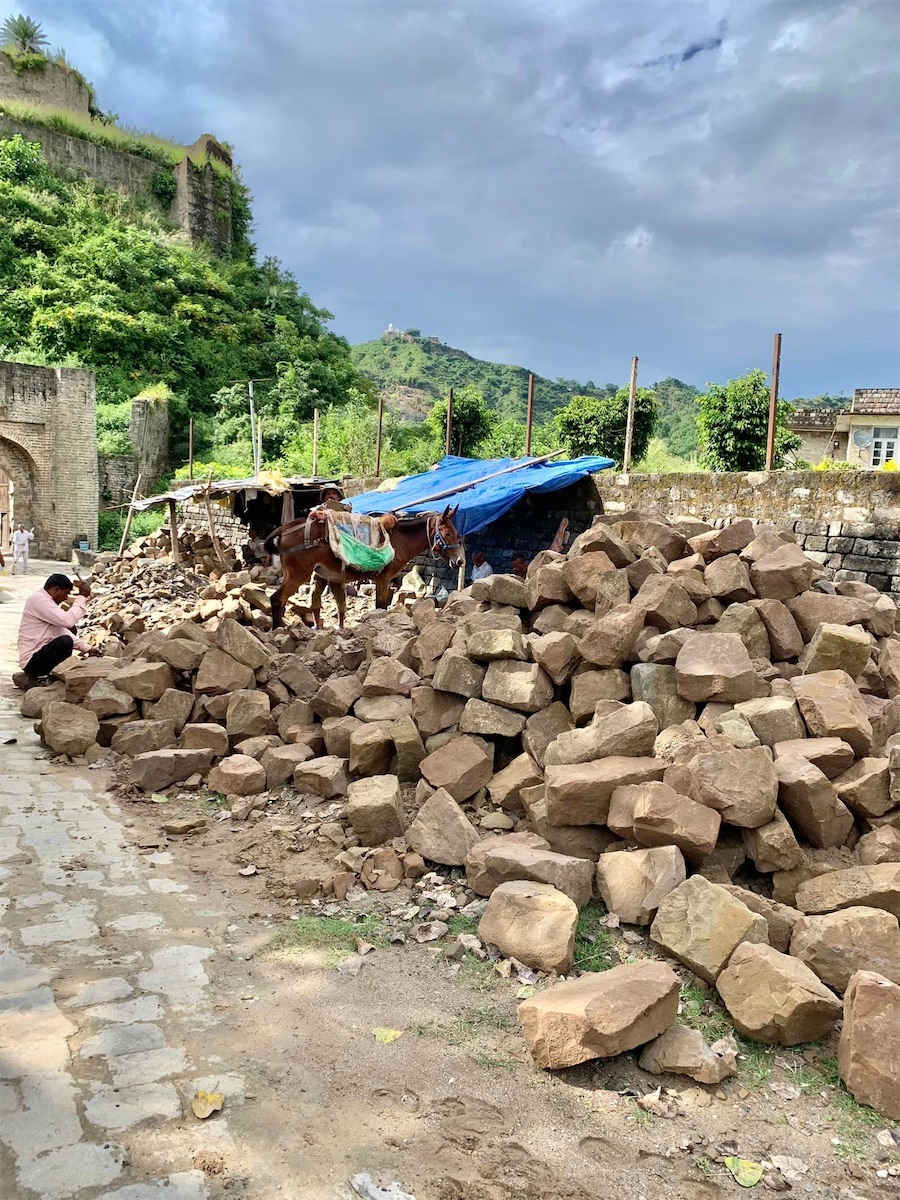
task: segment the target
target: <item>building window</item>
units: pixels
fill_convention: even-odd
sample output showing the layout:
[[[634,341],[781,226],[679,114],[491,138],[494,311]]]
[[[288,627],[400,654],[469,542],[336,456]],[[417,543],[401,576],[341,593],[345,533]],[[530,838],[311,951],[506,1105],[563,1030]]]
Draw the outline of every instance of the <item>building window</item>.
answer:
[[[872,458],[872,466],[877,467],[887,461],[895,458],[897,449],[898,427],[875,427],[873,433]]]

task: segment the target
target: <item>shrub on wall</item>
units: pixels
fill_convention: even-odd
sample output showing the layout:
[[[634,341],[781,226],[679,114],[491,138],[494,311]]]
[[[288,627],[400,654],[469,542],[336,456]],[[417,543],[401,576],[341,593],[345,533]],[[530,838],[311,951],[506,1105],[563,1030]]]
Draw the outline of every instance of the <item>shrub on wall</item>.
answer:
[[[154,172],[150,185],[150,190],[163,207],[168,208],[174,199],[177,191],[177,182],[171,169],[160,167]]]

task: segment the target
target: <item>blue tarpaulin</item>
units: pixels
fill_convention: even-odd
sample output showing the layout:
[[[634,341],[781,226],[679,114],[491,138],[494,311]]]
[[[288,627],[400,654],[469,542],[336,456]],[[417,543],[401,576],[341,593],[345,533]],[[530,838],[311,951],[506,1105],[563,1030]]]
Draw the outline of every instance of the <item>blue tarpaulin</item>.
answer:
[[[528,492],[549,493],[572,485],[588,475],[614,466],[614,460],[598,456],[584,456],[571,460],[533,463],[480,483],[474,481],[521,464],[522,460],[512,458],[484,460],[447,456],[429,471],[402,479],[393,490],[367,492],[350,498],[354,512],[370,515],[381,515],[388,512],[418,513],[443,508],[446,504],[460,505],[454,525],[462,535],[472,534],[495,522]],[[445,500],[421,503],[426,497],[454,490]]]

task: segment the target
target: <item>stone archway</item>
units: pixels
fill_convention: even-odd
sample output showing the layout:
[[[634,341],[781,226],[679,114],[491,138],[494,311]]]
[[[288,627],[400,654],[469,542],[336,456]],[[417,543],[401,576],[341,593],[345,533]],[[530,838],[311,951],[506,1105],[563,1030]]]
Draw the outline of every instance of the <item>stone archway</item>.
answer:
[[[34,492],[36,477],[36,467],[30,455],[22,447],[0,434],[0,469],[9,480],[10,508],[8,521],[10,529],[22,522],[29,530],[34,524]]]

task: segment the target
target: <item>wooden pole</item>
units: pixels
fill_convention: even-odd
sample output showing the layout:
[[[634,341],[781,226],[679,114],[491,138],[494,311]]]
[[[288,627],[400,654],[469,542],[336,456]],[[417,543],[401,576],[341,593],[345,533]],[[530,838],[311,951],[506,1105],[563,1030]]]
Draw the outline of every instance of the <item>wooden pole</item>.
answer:
[[[320,413],[318,408],[315,407],[313,417],[313,438],[312,461],[312,476],[317,478],[318,468],[318,457],[319,429]]]
[[[194,477],[193,471],[194,457],[194,420],[192,416],[189,421],[189,478],[192,482]]]
[[[457,590],[462,591],[465,587],[465,578],[467,557],[465,537],[460,538],[461,560],[458,570],[457,583]]]
[[[632,360],[631,376],[630,378],[625,443],[623,463],[623,469],[626,473],[630,470],[632,447],[637,374],[638,364],[638,357],[634,356]]]
[[[777,332],[774,336],[773,357],[766,449],[765,470],[770,472],[773,468],[775,445],[775,435],[777,420],[778,397],[782,334]]]
[[[135,483],[121,540],[118,554],[120,558],[124,552],[132,523],[134,511],[133,505],[137,498],[143,475],[139,472]]]
[[[451,441],[454,391],[452,387],[449,390],[447,409],[445,441],[445,455],[449,456],[451,453]]]
[[[534,394],[534,377],[533,373],[529,373],[525,441],[524,454],[530,457],[531,451],[532,432],[533,422]]]
[[[377,420],[376,448],[375,469],[375,473],[376,477],[380,477],[381,471],[382,440],[383,410],[383,397],[379,393]]]
[[[519,463],[476,479],[466,484],[456,486],[416,500],[407,504],[405,508],[417,507],[423,504],[447,498],[469,489],[494,478],[526,468],[539,465],[561,455],[565,452],[561,449],[544,456]],[[386,510],[392,512],[396,510]]]
[[[226,565],[223,550],[215,528],[214,520],[210,496],[210,487],[212,480],[212,471],[210,473],[204,493],[205,505],[207,513],[209,530],[214,550],[219,561],[223,566]]]
[[[262,455],[262,419],[260,415],[257,419],[257,455],[256,459],[257,471],[257,477],[261,469]]]
[[[171,549],[173,561],[177,563],[181,562],[181,556],[178,535],[178,527],[176,505],[176,501],[170,498],[168,501]]]

